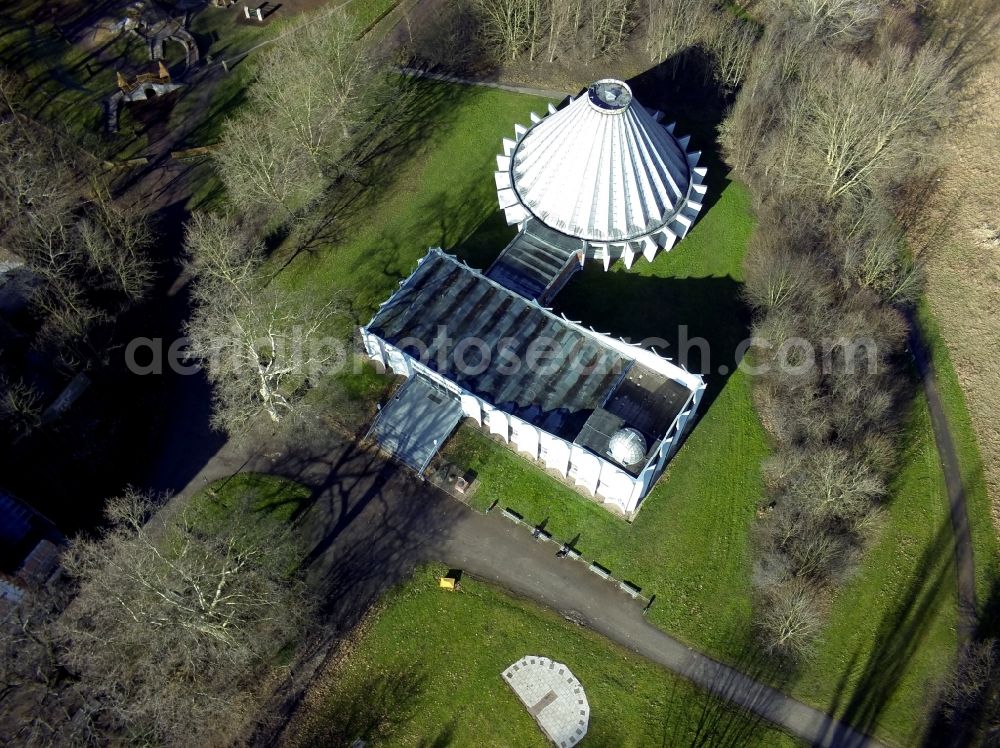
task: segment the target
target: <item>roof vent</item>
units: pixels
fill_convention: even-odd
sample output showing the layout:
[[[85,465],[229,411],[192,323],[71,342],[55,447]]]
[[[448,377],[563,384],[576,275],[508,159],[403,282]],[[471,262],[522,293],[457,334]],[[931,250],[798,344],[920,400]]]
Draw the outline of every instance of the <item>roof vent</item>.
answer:
[[[631,90],[627,84],[622,81],[613,79],[604,79],[589,85],[587,93],[591,105],[599,111],[610,114],[619,113],[628,108],[632,98]]]

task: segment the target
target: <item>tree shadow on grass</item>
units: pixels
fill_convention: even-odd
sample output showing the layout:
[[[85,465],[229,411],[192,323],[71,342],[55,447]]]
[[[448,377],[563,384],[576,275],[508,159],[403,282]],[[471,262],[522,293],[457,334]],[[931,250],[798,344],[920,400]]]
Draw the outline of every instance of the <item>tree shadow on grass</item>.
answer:
[[[356,171],[333,184],[316,206],[297,225],[293,235],[277,257],[276,273],[293,263],[301,254],[314,255],[322,251],[333,251],[353,234],[367,229],[373,219],[372,210],[379,210],[381,200],[394,185],[410,159],[424,153],[450,132],[457,119],[456,113],[483,95],[483,90],[467,86],[452,86],[411,77],[401,79],[390,106],[373,127]],[[438,218],[438,208],[429,200],[429,220]],[[392,241],[404,241],[409,237],[385,237]],[[378,247],[373,247],[373,254],[381,254]]]
[[[931,630],[940,610],[953,603],[954,561],[952,529],[946,520],[938,528],[915,565],[913,576],[905,588],[899,590],[893,603],[881,620],[874,636],[874,646],[868,654],[864,643],[859,644],[845,667],[828,709],[830,714],[839,714],[840,718],[860,731],[870,734],[878,727],[881,718],[898,691],[925,639]]]
[[[419,670],[399,670],[376,675],[370,673],[356,684],[339,688],[322,709],[322,714],[315,715],[316,726],[308,737],[309,744],[350,746],[357,740],[379,743],[391,739],[398,729],[411,721],[426,686],[427,675]],[[435,740],[427,745],[448,745]],[[449,735],[446,726],[441,735]]]

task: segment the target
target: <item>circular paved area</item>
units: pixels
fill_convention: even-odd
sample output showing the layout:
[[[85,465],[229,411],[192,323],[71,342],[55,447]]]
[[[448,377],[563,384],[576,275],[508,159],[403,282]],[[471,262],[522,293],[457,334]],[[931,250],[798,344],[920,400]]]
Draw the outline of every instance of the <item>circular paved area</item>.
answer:
[[[529,655],[508,667],[502,676],[517,695],[549,739],[562,748],[573,746],[583,738],[587,731],[589,719],[589,705],[582,686],[565,665],[544,657]]]

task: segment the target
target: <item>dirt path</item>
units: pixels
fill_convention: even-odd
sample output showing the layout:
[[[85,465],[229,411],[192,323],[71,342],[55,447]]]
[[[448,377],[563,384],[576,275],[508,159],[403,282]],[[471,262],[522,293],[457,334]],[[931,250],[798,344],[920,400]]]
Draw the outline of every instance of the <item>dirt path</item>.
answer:
[[[299,677],[288,682],[268,711],[279,717],[256,734],[254,744],[273,745],[309,686],[309,678],[300,677],[303,668],[315,673],[329,647],[353,628],[386,590],[408,578],[418,566],[436,560],[499,585],[550,608],[683,677],[758,718],[767,720],[813,745],[856,746],[878,745],[874,740],[819,710],[797,701],[747,675],[690,648],[646,622],[641,606],[609,583],[588,571],[584,564],[556,558],[553,546],[533,540],[528,532],[493,513],[483,516],[432,486],[415,480],[410,472],[331,430],[325,443],[290,452],[223,447],[181,494],[181,502],[208,482],[243,470],[264,471],[292,477],[314,489],[314,504],[296,523],[312,549],[305,564],[308,577],[323,593],[326,627],[299,670]]]
[[[964,647],[970,640],[976,629],[978,610],[974,554],[966,502],[966,493],[956,448],[938,390],[932,362],[917,321],[911,313],[909,320],[909,345],[921,379],[929,410],[935,439],[944,474],[948,496],[950,517],[954,538],[954,549],[956,564],[958,608],[958,630],[959,646]]]
[[[536,88],[490,81],[480,81],[408,67],[401,67],[400,70],[404,75],[463,85],[486,87],[549,98],[558,101],[579,92],[558,91],[541,88]]]

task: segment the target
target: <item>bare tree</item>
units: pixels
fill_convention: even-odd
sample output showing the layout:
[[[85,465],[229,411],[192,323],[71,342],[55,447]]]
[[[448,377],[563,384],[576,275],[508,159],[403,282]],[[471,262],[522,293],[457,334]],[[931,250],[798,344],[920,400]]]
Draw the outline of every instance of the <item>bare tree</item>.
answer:
[[[659,62],[672,57],[690,47],[698,45],[705,40],[711,11],[710,3],[705,0],[647,0],[647,24],[646,47],[652,62]]]
[[[60,664],[61,651],[56,620],[65,603],[64,596],[44,588],[33,589],[17,604],[3,603],[0,609],[0,740],[6,745],[40,746],[77,745],[94,745],[98,742],[92,728],[90,709],[75,680]]]
[[[434,67],[440,66],[466,74],[492,68],[497,61],[496,50],[488,42],[488,35],[482,32],[482,19],[474,0],[454,0],[441,7],[431,18],[424,18],[412,28],[409,50],[418,64]]]
[[[194,287],[196,307],[187,326],[191,356],[203,362],[215,392],[214,425],[232,435],[240,435],[262,413],[276,423],[296,409],[300,391],[326,372],[326,368],[342,354],[330,327],[343,310],[335,298],[318,304],[306,299],[299,303],[287,293],[270,285],[260,271],[261,244],[247,230],[220,216],[195,214],[188,227],[184,246],[195,276]]]
[[[777,23],[785,22],[793,25],[802,45],[817,42],[834,45],[849,45],[862,41],[871,35],[884,12],[882,0],[770,0],[767,4],[773,21]]]
[[[111,290],[121,294],[131,303],[145,298],[155,275],[149,257],[149,251],[153,243],[153,236],[146,218],[133,209],[125,208],[113,202],[105,185],[95,181],[92,186],[94,194],[77,226],[82,250],[89,266],[96,275],[90,286],[97,287],[96,279],[100,279],[102,290]]]
[[[225,126],[220,147],[215,154],[228,197],[234,206],[245,211],[267,211],[273,206],[280,207],[289,217],[295,208],[307,204],[321,193],[324,182],[321,174],[306,152],[300,149],[277,128],[265,122],[263,114],[249,114],[231,119]]]
[[[583,0],[545,0],[546,32],[545,40],[547,60],[552,63],[568,41],[572,43],[578,29],[575,25],[575,20],[578,16],[578,10],[582,4]]]
[[[764,230],[755,232],[751,238],[745,263],[744,295],[753,306],[764,311],[781,308],[791,304],[802,306],[827,303],[832,292],[829,279],[829,269],[797,244],[797,240],[776,226],[770,225]]]
[[[185,249],[187,268],[197,280],[192,287],[197,304],[210,303],[215,297],[255,286],[258,281],[257,273],[263,258],[264,246],[247,223],[216,214],[196,212],[192,214],[185,228]]]
[[[949,75],[941,55],[931,50],[923,49],[912,55],[902,48],[893,47],[884,51],[873,63],[837,56],[816,59],[809,69],[800,93],[805,109],[805,121],[802,127],[799,158],[791,163],[793,181],[810,188],[815,188],[823,199],[831,201],[872,191],[877,185],[892,180],[903,167],[909,167],[916,158],[930,154],[929,137],[938,130],[950,114]]]
[[[277,205],[283,208],[287,219],[319,197],[327,183],[355,170],[369,121],[386,105],[388,98],[386,78],[366,47],[357,40],[355,25],[342,9],[314,16],[310,22],[276,42],[256,63],[255,79],[249,90],[250,105],[227,124],[217,156],[222,177],[233,203],[245,211],[259,211]]]
[[[757,29],[753,23],[744,19],[731,17],[726,13],[716,13],[715,21],[707,35],[706,43],[708,48],[715,56],[715,75],[719,82],[728,89],[734,89],[744,81],[748,72],[752,55],[758,35]]]
[[[949,737],[966,745],[993,746],[1000,737],[1000,674],[1000,641],[995,637],[986,637],[971,643],[962,649],[953,673],[945,685],[941,698],[941,710],[947,722]]]
[[[17,99],[21,91],[22,86],[22,82],[16,73],[6,68],[0,67],[0,97],[6,110],[3,114],[17,115],[16,107]]]
[[[11,381],[0,374],[0,421],[4,426],[5,430],[17,436],[27,433],[39,424],[42,410],[41,396],[33,387],[19,380]]]
[[[532,43],[538,22],[537,15],[538,9],[537,0],[472,0],[475,7],[483,22],[483,30],[491,47],[496,50],[498,57],[513,60]]]
[[[614,54],[621,48],[631,30],[636,9],[636,0],[590,0],[590,42],[593,56]]]
[[[809,653],[822,621],[821,604],[816,594],[804,580],[791,579],[781,584],[774,585],[766,589],[764,603],[759,606],[761,612],[758,621],[765,647],[773,654],[795,657],[802,657]]]
[[[244,729],[260,694],[259,687],[274,654],[298,635],[308,610],[301,587],[286,575],[297,552],[286,528],[264,525],[244,501],[227,512],[198,515],[190,511],[153,529],[147,522],[153,509],[149,498],[133,491],[109,502],[107,512],[111,527],[100,538],[75,540],[63,564],[79,585],[79,593],[60,618],[61,663],[78,677],[89,700],[99,706],[98,722],[108,731],[146,742],[185,745],[228,744]]]
[[[852,282],[875,293],[887,304],[906,304],[916,301],[922,286],[922,276],[920,268],[908,252],[902,232],[885,208],[873,201],[867,201],[856,211],[845,211],[837,225],[839,250],[843,253],[844,272]]]
[[[70,368],[105,357],[106,340],[92,339],[93,331],[144,297],[154,276],[148,253],[152,238],[144,215],[116,206],[99,180],[91,182],[89,199],[87,179],[58,142],[46,133],[34,132],[11,118],[0,123],[0,234],[6,248],[23,259],[27,268],[44,282],[33,299],[44,320],[39,340],[52,343]]]
[[[781,172],[781,163],[789,158],[785,153],[794,149],[793,136],[780,137],[785,131],[794,132],[793,116],[788,111],[795,106],[791,96],[797,83],[799,62],[794,51],[784,44],[784,38],[772,28],[767,28],[755,47],[751,64],[746,72],[740,92],[720,127],[720,142],[727,160],[741,177],[759,187],[758,193],[762,196],[771,192],[764,185],[776,182]]]

